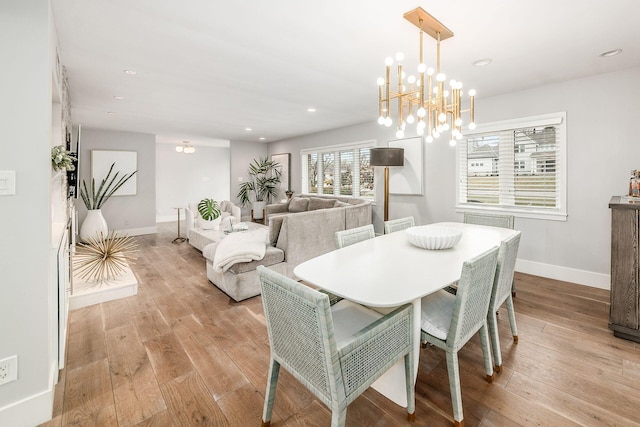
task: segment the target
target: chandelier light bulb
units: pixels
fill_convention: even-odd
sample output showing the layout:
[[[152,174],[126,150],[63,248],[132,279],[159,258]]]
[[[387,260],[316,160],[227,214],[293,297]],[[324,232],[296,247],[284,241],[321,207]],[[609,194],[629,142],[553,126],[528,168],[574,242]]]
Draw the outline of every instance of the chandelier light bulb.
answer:
[[[456,89],[461,90],[463,86],[463,83],[461,82],[457,82]]]
[[[409,114],[409,115],[406,120],[407,123],[409,124],[413,124],[415,121],[415,116],[414,118],[413,114]]]
[[[468,127],[470,130],[474,130],[476,128],[476,124],[474,122],[470,122],[468,126]]]
[[[459,127],[460,126],[461,126],[463,122],[461,118],[459,116],[455,121],[455,126]]]
[[[440,132],[435,129],[434,129],[432,133],[434,139],[435,137],[435,139],[439,138],[440,134]]]
[[[388,56],[385,60],[385,65],[387,66],[391,66],[393,63],[393,58],[389,57]]]
[[[469,89],[468,95],[470,96],[474,96],[476,95],[476,91],[475,89],[471,89],[470,91]]]
[[[455,147],[457,143],[455,139],[451,139],[449,142],[449,144],[451,147]]]
[[[176,152],[180,152],[179,153],[183,152],[184,148],[183,146],[176,146],[175,148]]]
[[[417,125],[417,129],[420,130],[420,129],[424,130],[426,126],[426,123],[422,120],[420,120]]]
[[[457,141],[458,140],[461,140],[463,137],[462,133],[458,132],[455,137]]]
[[[378,86],[382,86],[386,83],[385,82],[384,78],[380,77],[376,80]]]
[[[379,125],[384,125],[385,123],[385,118],[383,116],[379,116],[377,121]]]
[[[444,90],[443,93],[443,95],[445,98],[449,96],[449,92],[448,90]]]
[[[416,77],[414,75],[410,75],[407,80],[409,84],[414,84],[416,81]]]
[[[424,128],[418,128],[417,127],[416,132],[418,136],[422,136],[424,133]]]
[[[442,126],[442,130],[445,131],[449,130],[450,129],[450,125],[449,124],[445,122]]]
[[[439,123],[440,122],[445,122],[446,120],[446,114],[444,113],[440,113],[438,116]]]
[[[399,63],[399,61],[403,61],[404,59],[404,54],[402,52],[398,52],[396,55],[396,59]]]
[[[429,135],[425,138],[425,141],[428,143],[432,143],[434,140],[433,136]]]
[[[396,133],[396,137],[399,139],[404,138],[404,131],[400,129],[398,129]]]
[[[418,109],[417,112],[418,117],[422,118],[426,116],[426,112],[425,108],[422,107]]]
[[[392,124],[392,119],[390,117],[386,117],[384,124],[386,127],[390,127]]]
[[[438,92],[438,90],[437,86],[434,86],[433,89],[433,93],[435,96]]]
[[[457,84],[457,81],[453,79],[451,81],[450,79],[449,85],[453,88],[455,89]]]
[[[442,73],[440,73],[436,75],[436,79],[438,82],[442,82],[446,81],[446,74]]]
[[[432,76],[435,72],[434,68],[430,67],[426,70],[427,74],[427,75]]]
[[[422,63],[418,65],[417,69],[420,74],[426,73],[424,72],[427,71],[427,67],[426,64]]]

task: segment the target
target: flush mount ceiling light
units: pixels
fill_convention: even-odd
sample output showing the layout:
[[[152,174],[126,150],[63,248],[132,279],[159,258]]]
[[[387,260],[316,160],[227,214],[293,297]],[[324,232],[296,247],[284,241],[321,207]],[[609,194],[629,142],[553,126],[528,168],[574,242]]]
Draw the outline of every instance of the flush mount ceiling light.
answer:
[[[183,140],[182,145],[177,145],[175,148],[176,151],[180,153],[191,154],[195,152],[195,148],[193,146],[189,145],[189,141],[184,141]]]
[[[486,58],[478,60],[477,60],[472,63],[472,65],[479,67],[487,66],[488,65],[492,63],[492,59],[490,58]]]
[[[610,57],[615,56],[621,53],[622,51],[622,49],[618,49],[620,48],[616,49],[615,49],[603,52],[598,56],[605,57]]]
[[[385,59],[386,77],[377,79],[379,90],[379,112],[378,123],[390,127],[393,123],[391,116],[391,100],[397,100],[396,138],[403,138],[406,125],[416,123],[416,131],[419,136],[425,135],[425,141],[431,142],[445,132],[450,130],[450,145],[454,146],[457,140],[462,138],[462,112],[470,112],[469,129],[474,129],[474,102],[475,90],[469,90],[469,109],[462,110],[462,83],[455,80],[449,80],[449,90],[445,88],[446,75],[440,70],[440,42],[453,36],[453,32],[424,10],[419,7],[404,14],[405,18],[420,29],[420,46],[418,72],[418,77],[411,75],[406,78],[402,65],[404,54],[400,53],[396,54],[397,68],[397,91],[391,91],[390,69],[394,61],[390,56]],[[436,69],[427,66],[423,60],[423,35],[424,31],[437,41]]]

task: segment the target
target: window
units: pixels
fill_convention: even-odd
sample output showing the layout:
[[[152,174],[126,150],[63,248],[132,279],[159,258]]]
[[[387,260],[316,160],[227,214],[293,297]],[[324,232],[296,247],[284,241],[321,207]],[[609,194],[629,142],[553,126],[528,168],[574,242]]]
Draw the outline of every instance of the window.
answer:
[[[367,141],[367,142],[305,150],[301,151],[302,163],[302,193],[353,196],[374,199],[374,169],[370,165],[370,148],[375,147],[375,141]]]
[[[487,124],[476,128],[473,133],[467,133],[464,141],[458,145],[458,211],[477,210],[489,210],[507,212],[517,216],[561,220],[566,220],[566,113],[553,114]]]

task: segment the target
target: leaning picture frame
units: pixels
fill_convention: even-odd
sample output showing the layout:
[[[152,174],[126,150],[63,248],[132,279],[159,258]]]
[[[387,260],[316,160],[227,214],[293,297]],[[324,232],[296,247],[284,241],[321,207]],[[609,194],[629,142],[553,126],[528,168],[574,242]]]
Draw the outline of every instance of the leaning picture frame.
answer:
[[[281,178],[280,185],[278,193],[278,200],[286,198],[286,191],[290,190],[290,153],[282,153],[280,154],[272,154],[270,158],[272,161],[276,162],[280,165],[279,169],[281,173]]]

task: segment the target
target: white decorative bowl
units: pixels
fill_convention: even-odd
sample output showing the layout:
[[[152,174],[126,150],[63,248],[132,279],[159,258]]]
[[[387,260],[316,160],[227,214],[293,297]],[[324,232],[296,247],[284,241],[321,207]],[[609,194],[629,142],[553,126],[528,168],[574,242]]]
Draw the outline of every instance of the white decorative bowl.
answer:
[[[432,249],[437,250],[450,248],[457,244],[461,237],[462,231],[456,228],[432,225],[428,225],[424,226],[419,226],[411,227],[406,230],[405,231],[411,244],[424,249]]]

